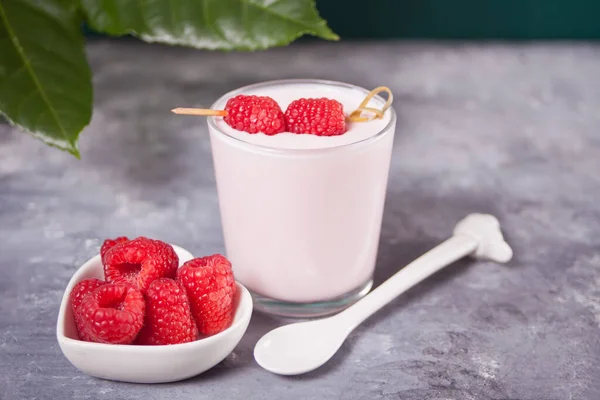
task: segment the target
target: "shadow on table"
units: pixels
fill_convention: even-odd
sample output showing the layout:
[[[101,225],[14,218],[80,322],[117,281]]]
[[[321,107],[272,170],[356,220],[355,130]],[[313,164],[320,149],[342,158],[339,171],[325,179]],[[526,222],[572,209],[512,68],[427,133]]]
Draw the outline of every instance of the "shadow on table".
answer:
[[[460,197],[442,196],[410,189],[404,191],[388,194],[384,215],[377,267],[374,276],[374,287],[378,286],[398,271],[451,236],[456,223],[471,213],[490,213],[498,216],[493,198],[479,198],[468,193]],[[370,327],[388,317],[410,302],[417,301],[448,281],[464,274],[475,262],[469,258],[463,258],[434,274],[393,301],[365,322],[363,326]],[[437,238],[430,237],[423,226],[436,231]],[[385,237],[390,232],[395,238]],[[399,235],[400,239],[395,240]]]

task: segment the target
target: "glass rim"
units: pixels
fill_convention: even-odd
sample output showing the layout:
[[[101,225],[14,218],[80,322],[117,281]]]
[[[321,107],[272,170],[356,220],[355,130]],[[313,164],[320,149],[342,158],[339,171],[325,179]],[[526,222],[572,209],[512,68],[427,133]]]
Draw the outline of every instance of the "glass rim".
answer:
[[[225,132],[218,127],[215,116],[208,117],[208,125],[221,135],[239,145],[245,146],[267,152],[272,153],[300,154],[304,155],[326,153],[343,149],[359,147],[363,146],[380,138],[393,127],[396,122],[396,113],[393,107],[389,107],[387,111],[391,112],[391,117],[388,123],[380,130],[367,138],[359,140],[355,142],[330,147],[318,148],[306,148],[292,149],[269,146],[249,142],[231,135]],[[363,91],[367,95],[371,91],[359,86],[337,81],[317,79],[283,79],[281,80],[275,80],[265,81],[241,87],[228,92],[217,99],[210,107],[210,109],[215,109],[216,105],[223,102],[227,98],[240,94],[245,90],[287,84],[320,84],[341,87]],[[376,95],[375,98],[384,103],[386,102],[380,95]]]

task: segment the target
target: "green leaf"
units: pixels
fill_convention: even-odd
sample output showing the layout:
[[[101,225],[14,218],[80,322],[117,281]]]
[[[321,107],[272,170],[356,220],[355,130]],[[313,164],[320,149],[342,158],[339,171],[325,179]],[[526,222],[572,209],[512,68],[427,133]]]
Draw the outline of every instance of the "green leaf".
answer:
[[[325,21],[319,17],[313,0],[80,0],[91,27],[99,31],[115,35],[131,34],[149,42],[159,42],[215,50],[261,50],[269,47],[286,45],[304,34],[309,34],[329,40],[337,40],[338,36],[328,28]]]
[[[11,123],[21,126],[46,143],[68,151],[79,158],[77,139],[80,132],[90,121],[92,106],[92,95],[91,74],[84,54],[84,40],[81,31],[81,17],[77,0],[0,0],[0,113],[4,114]]]

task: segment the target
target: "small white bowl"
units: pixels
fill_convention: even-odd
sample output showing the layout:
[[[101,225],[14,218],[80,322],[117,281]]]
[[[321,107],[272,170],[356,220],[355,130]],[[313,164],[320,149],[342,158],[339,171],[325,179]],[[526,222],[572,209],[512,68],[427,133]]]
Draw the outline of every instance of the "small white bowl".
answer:
[[[75,284],[84,279],[91,278],[103,279],[103,268],[99,254],[88,261],[75,272],[68,285],[63,296],[57,322],[57,337],[60,348],[67,359],[77,368],[88,375],[110,380],[139,383],[158,383],[178,381],[195,376],[213,367],[227,357],[238,344],[247,328],[252,314],[253,304],[251,296],[244,286],[236,282],[235,314],[233,323],[229,328],[215,335],[189,343],[173,345],[153,346],[119,345],[87,342],[79,340],[69,301],[69,295]],[[192,254],[180,247],[172,245],[179,257],[180,265],[193,258]]]

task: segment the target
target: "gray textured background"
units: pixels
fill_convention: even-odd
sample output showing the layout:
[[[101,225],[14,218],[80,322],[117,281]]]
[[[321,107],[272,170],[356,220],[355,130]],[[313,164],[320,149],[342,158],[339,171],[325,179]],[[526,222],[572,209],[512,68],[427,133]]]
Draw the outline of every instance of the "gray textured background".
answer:
[[[537,400],[600,399],[600,45],[502,45],[343,43],[299,44],[262,53],[226,54],[109,41],[90,44],[89,55],[94,72],[95,104],[93,123],[81,136],[82,161],[44,145],[6,125],[0,125],[0,395],[4,399],[63,398],[120,399],[277,399],[372,399]],[[402,296],[355,331],[330,364],[304,377],[282,378],[263,371],[252,360],[252,348],[259,336],[282,322],[256,313],[248,332],[236,350],[223,363],[203,375],[177,384],[138,385],[107,382],[82,375],[62,355],[53,334],[62,291],[76,267],[96,253],[103,238],[119,235],[147,235],[181,245],[200,255],[223,250],[206,121],[200,118],[174,116],[167,111],[177,105],[206,106],[226,91],[262,80],[300,77],[334,79],[369,87],[388,85],[394,90],[399,117],[377,274],[378,282],[448,236],[456,221],[472,211],[497,214],[516,256],[510,265],[458,262]]]

